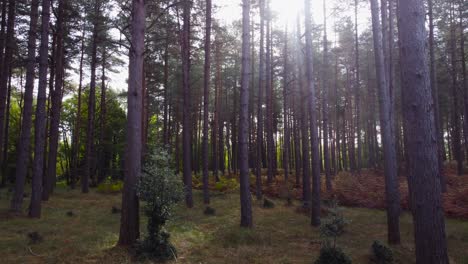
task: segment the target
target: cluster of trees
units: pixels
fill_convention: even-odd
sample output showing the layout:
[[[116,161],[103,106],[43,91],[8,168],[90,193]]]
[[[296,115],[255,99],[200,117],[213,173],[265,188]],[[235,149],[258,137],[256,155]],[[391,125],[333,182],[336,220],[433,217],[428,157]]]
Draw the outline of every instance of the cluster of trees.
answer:
[[[303,207],[311,209],[311,225],[320,226],[321,172],[325,175],[326,191],[332,191],[332,176],[344,170],[359,174],[362,169],[383,167],[385,176],[389,243],[400,243],[398,173],[407,173],[415,222],[416,252],[419,263],[447,263],[447,258],[440,193],[446,190],[443,167],[445,161],[456,160],[459,175],[463,173],[465,159],[468,155],[468,95],[465,47],[467,4],[460,0],[358,0],[322,1],[324,21],[313,21],[311,1],[304,0],[304,14],[298,14],[296,22],[283,26],[270,6],[271,0],[242,0],[242,19],[223,24],[212,15],[218,10],[211,0],[182,1],[164,0],[75,0],[2,0],[0,34],[0,160],[3,185],[14,183],[13,211],[21,213],[26,181],[30,179],[32,184],[29,212],[30,217],[40,217],[41,200],[48,200],[58,179],[64,179],[73,189],[79,181],[83,193],[109,178],[124,180],[121,233],[119,243],[125,245],[132,244],[139,235],[138,202],[134,187],[141,171],[141,161],[153,145],[165,145],[175,160],[177,170],[182,172],[187,207],[193,207],[192,174],[203,175],[204,202],[209,203],[209,176],[218,181],[220,174],[239,174],[241,189],[241,226],[253,226],[250,189],[254,184],[256,199],[262,199],[262,184],[271,184],[280,173],[303,190]],[[123,68],[122,55],[129,53],[128,91],[120,92],[109,88],[109,75]],[[359,23],[363,8],[367,8],[371,18],[367,23]],[[250,182],[250,173],[255,175],[255,183]],[[261,176],[266,169],[266,182]]]

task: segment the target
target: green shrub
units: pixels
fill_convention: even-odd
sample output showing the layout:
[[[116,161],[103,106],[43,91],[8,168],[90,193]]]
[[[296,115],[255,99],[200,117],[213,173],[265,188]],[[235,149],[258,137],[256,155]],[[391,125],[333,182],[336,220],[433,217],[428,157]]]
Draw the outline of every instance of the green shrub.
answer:
[[[97,186],[97,190],[99,193],[110,194],[120,193],[123,189],[123,181],[118,180],[116,181],[107,180]]]
[[[212,216],[216,214],[216,210],[213,208],[208,206],[204,211],[204,215],[207,215]]]
[[[313,263],[316,264],[351,264],[352,262],[350,258],[338,247],[332,247],[326,246],[321,248],[319,258]]]
[[[171,213],[174,205],[183,199],[183,187],[181,181],[177,176],[171,167],[171,162],[169,154],[165,150],[157,149],[153,154],[149,155],[145,163],[141,177],[137,187],[137,193],[139,197],[144,202],[144,212],[148,218],[147,229],[147,235],[143,241],[139,241],[136,246],[137,257],[155,259],[161,261],[168,260],[176,257],[176,250],[169,240],[170,236],[168,232],[164,229],[165,224],[171,217]]]
[[[371,248],[372,256],[371,260],[376,263],[381,264],[386,264],[393,263],[394,259],[393,257],[393,253],[392,249],[383,244],[382,242],[378,241],[374,241]]]
[[[215,190],[222,192],[234,191],[239,189],[240,187],[239,182],[234,178],[232,178],[220,177],[219,181],[215,183],[215,187],[214,185]]]
[[[326,239],[328,243],[330,239],[333,241],[333,244],[336,244],[336,239],[345,232],[345,228],[348,222],[344,217],[336,201],[330,201],[328,211],[329,212],[328,216],[322,222],[320,229],[321,236]]]
[[[275,204],[273,203],[274,202],[266,198],[264,198],[263,208],[270,209],[275,207]]]

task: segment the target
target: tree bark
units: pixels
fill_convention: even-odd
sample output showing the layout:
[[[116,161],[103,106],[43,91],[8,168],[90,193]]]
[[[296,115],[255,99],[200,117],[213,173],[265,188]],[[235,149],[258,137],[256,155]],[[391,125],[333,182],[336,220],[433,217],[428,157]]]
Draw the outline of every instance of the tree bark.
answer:
[[[192,183],[191,149],[191,117],[192,113],[191,105],[190,74],[190,27],[191,5],[191,0],[184,0],[183,5],[183,16],[182,43],[182,57],[183,79],[183,176],[185,187],[185,197],[187,208],[193,208]]]
[[[203,116],[203,141],[202,145],[203,173],[203,194],[205,204],[210,204],[209,188],[208,183],[209,185],[209,151],[208,147],[209,127],[209,93],[211,74],[210,76],[211,62],[210,58],[211,52],[211,34],[212,20],[211,16],[212,10],[212,0],[206,0],[206,8],[205,43],[205,54],[204,77],[204,87]]]
[[[249,228],[253,226],[251,199],[249,178],[250,178],[248,161],[249,153],[248,139],[249,127],[249,113],[248,108],[249,103],[250,65],[250,17],[250,13],[251,5],[250,0],[243,0],[242,12],[243,10],[242,20],[242,75],[240,95],[240,103],[239,140],[239,155],[240,181],[241,222],[241,226]]]
[[[320,207],[321,209],[320,192],[321,187],[320,180],[320,166],[318,142],[317,119],[316,106],[317,108],[316,96],[314,84],[313,69],[313,65],[312,61],[313,57],[312,52],[312,32],[311,9],[311,5],[310,0],[305,0],[305,35],[306,45],[305,47],[306,51],[305,53],[307,85],[309,101],[310,120],[311,134],[312,172],[312,196],[311,219],[311,226],[320,226]]]
[[[380,119],[381,134],[384,151],[384,167],[386,194],[387,214],[388,240],[390,244],[400,244],[399,220],[400,210],[400,198],[398,186],[397,167],[395,144],[395,139],[392,135],[393,119],[389,88],[386,79],[386,70],[383,51],[383,41],[378,9],[378,4],[377,0],[371,0],[372,26],[374,43],[375,61],[379,95]]]
[[[141,100],[142,100],[143,72],[144,54],[145,46],[144,42],[145,34],[145,27],[146,9],[144,0],[132,0],[132,7],[131,34],[131,46],[130,53],[128,91],[127,96],[128,103],[127,126],[127,138],[125,154],[124,188],[122,198],[122,207],[120,229],[119,240],[118,245],[129,246],[134,244],[139,236],[139,203],[135,188],[141,171],[142,155],[142,129],[141,125],[142,109]]]
[[[440,264],[449,263],[447,251],[444,217],[439,176],[435,119],[432,103],[428,61],[427,56],[424,0],[399,0],[399,8],[398,12],[399,24],[400,47],[402,74],[404,115],[405,125],[405,138],[408,161],[408,182],[412,207],[413,221],[416,250],[416,264]]]
[[[33,95],[35,74],[36,44],[39,1],[37,0],[31,1],[29,33],[28,34],[28,53],[26,65],[26,80],[24,96],[24,105],[22,115],[21,129],[19,141],[17,147],[17,153],[15,183],[14,195],[11,204],[11,210],[17,213],[21,213],[23,200],[24,188],[29,161],[30,138],[32,122],[33,102]],[[29,216],[32,217],[40,217],[41,186],[37,186],[37,178],[33,178],[33,184],[31,204],[35,208],[31,208]]]
[[[326,183],[326,187],[328,192],[332,191],[332,184],[330,163],[329,152],[329,108],[328,104],[329,86],[329,79],[328,75],[329,63],[327,27],[327,13],[326,0],[324,0],[323,3],[324,25],[323,50],[322,83],[323,89],[322,98],[322,105],[323,127],[323,157],[325,169]],[[359,147],[359,140],[358,142],[358,149]]]

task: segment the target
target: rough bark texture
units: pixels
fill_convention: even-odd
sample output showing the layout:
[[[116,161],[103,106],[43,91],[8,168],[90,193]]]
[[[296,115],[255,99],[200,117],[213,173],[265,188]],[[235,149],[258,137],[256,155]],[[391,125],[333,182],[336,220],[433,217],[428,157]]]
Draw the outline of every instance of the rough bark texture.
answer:
[[[260,0],[260,36],[259,59],[259,77],[258,90],[257,113],[257,120],[256,153],[256,196],[257,200],[262,200],[262,175],[261,175],[263,136],[263,99],[265,79],[264,64],[264,27],[265,29],[264,20],[265,4],[264,0]]]
[[[54,89],[52,95],[50,119],[49,136],[50,134],[49,143],[49,147],[47,172],[45,178],[44,187],[43,191],[48,193],[50,195],[53,191],[56,179],[57,156],[58,152],[59,136],[60,115],[62,103],[64,75],[64,49],[65,33],[64,26],[65,7],[67,3],[67,0],[59,0],[58,12],[57,27],[56,31],[57,37],[56,41],[57,45],[56,50],[55,79]]]
[[[210,72],[211,62],[210,58],[211,52],[211,24],[212,0],[206,0],[206,11],[205,52],[204,81],[204,90],[203,113],[203,141],[202,145],[203,179],[203,183],[204,203],[209,205],[210,199],[208,186],[209,178],[209,161],[208,163],[209,157],[208,139],[209,135],[209,99],[210,77]]]
[[[31,1],[29,33],[28,34],[28,53],[26,65],[26,81],[24,95],[24,104],[22,114],[22,119],[20,136],[17,148],[16,173],[14,194],[11,205],[11,210],[17,212],[21,212],[24,192],[24,187],[29,160],[30,139],[31,131],[33,107],[33,95],[35,74],[36,42],[39,0]],[[34,198],[38,198],[39,208],[40,206],[41,196],[41,188],[34,188],[38,180],[37,178],[33,180],[33,194]],[[40,217],[40,208],[37,210],[31,210],[30,213],[34,212],[34,214],[30,214],[31,217]]]
[[[310,0],[305,0],[305,38],[306,42],[305,49],[306,72],[307,82],[307,87],[309,100],[309,104],[311,135],[312,174],[312,196],[311,219],[311,224],[314,226],[320,226],[320,191],[321,187],[320,180],[320,165],[318,141],[317,120],[316,106],[317,106],[315,89],[314,85],[313,68],[312,57],[313,59],[312,50],[312,32],[311,9]]]
[[[16,0],[9,0],[8,9],[7,29],[5,43],[5,48],[3,61],[0,76],[0,129],[0,148],[4,146],[5,139],[4,135],[5,133],[5,129],[3,129],[5,125],[6,113],[6,105],[8,89],[8,82],[10,74],[10,68],[9,66],[12,62],[14,50],[16,46],[14,36],[15,32],[16,6]],[[0,164],[2,164],[4,159],[4,152],[0,150]]]
[[[240,182],[241,223],[241,226],[249,228],[253,226],[252,210],[250,188],[249,178],[250,178],[248,158],[249,154],[248,136],[249,132],[249,102],[250,66],[250,10],[251,5],[250,0],[243,0],[243,5],[242,9],[243,13],[242,18],[242,65],[240,99],[240,105],[239,136],[238,140],[239,144],[239,156]]]
[[[191,109],[191,105],[190,76],[190,26],[191,4],[190,0],[184,0],[183,5],[183,25],[181,42],[183,78],[183,143],[183,176],[185,187],[185,199],[187,207],[191,208],[193,207],[192,182],[191,141],[191,118],[192,114]]]
[[[47,115],[46,110],[47,97],[46,92],[47,87],[48,59],[49,55],[48,51],[49,43],[49,28],[50,12],[51,0],[43,0],[42,3],[41,28],[41,41],[39,55],[39,76],[37,100],[35,115],[35,139],[34,150],[33,173],[33,178],[40,179],[42,180],[44,176],[44,168],[46,140]],[[44,192],[42,189],[42,182],[37,185],[41,187],[42,193],[42,198],[48,198],[48,192]]]
[[[267,183],[270,184],[272,183],[274,175],[275,151],[275,145],[273,131],[273,99],[272,70],[271,55],[272,57],[271,48],[272,42],[271,23],[270,0],[266,0],[266,55],[265,59],[266,73],[266,125],[267,147]]]
[[[389,243],[394,244],[400,243],[399,219],[400,211],[400,197],[398,188],[397,167],[395,144],[395,139],[392,135],[391,131],[394,123],[392,119],[391,111],[392,105],[390,99],[390,92],[387,84],[386,77],[383,49],[383,44],[382,33],[379,16],[379,8],[377,0],[371,0],[372,25],[374,42],[375,60],[379,97],[380,123],[384,153],[384,170],[386,190],[387,216],[388,238]]]
[[[127,138],[125,154],[124,187],[122,199],[122,208],[119,240],[118,245],[130,246],[135,243],[139,235],[139,203],[135,188],[141,171],[142,143],[142,129],[141,125],[142,111],[142,107],[141,103],[142,99],[143,73],[145,26],[145,22],[146,10],[144,0],[133,0],[132,5],[131,38],[131,47],[130,51],[128,91]]]
[[[432,102],[426,44],[425,15],[424,0],[399,0],[399,8],[398,12],[399,26],[402,81],[406,144],[408,162],[408,181],[411,199],[416,250],[416,264],[440,264],[449,263],[447,251],[444,216],[442,208],[441,191],[438,166],[436,131]]]
[[[323,93],[322,94],[322,105],[323,127],[323,157],[325,169],[326,185],[327,191],[332,191],[332,184],[330,163],[329,152],[329,109],[328,104],[329,84],[328,69],[329,63],[327,27],[327,15],[326,0],[323,1],[324,25],[323,52],[322,78]],[[358,147],[359,149],[359,142]]]

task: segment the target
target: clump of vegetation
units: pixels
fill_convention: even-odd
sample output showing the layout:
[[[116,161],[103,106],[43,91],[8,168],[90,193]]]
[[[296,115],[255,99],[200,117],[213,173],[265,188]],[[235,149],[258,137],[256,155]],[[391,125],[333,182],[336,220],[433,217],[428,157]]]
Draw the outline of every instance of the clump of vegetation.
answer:
[[[161,261],[172,259],[176,257],[176,248],[169,242],[170,235],[164,228],[165,224],[171,217],[171,213],[174,205],[183,199],[183,187],[180,180],[175,173],[171,166],[171,162],[169,154],[165,150],[159,149],[152,154],[148,156],[137,188],[137,193],[140,199],[145,202],[144,207],[144,212],[148,218],[147,229],[147,235],[143,240],[138,242],[136,246],[137,256],[143,258],[155,259]]]
[[[121,213],[121,209],[114,206],[112,206],[111,213],[114,214],[120,214]]]
[[[275,204],[273,203],[274,202],[266,198],[264,198],[263,208],[270,209],[275,207]]]
[[[379,241],[374,241],[371,247],[372,256],[371,259],[374,263],[381,264],[388,264],[393,263],[394,260],[393,253],[392,249],[387,246],[381,242]]]
[[[221,176],[219,179],[219,181],[215,183],[214,188],[216,190],[222,192],[234,191],[239,189],[240,187],[239,182],[234,178],[228,178]]]
[[[315,264],[348,264],[352,263],[350,258],[338,247],[336,242],[338,237],[345,232],[345,228],[348,222],[344,217],[340,209],[336,200],[329,201],[328,217],[324,219],[320,227],[320,233],[323,240],[319,258],[315,262]]]
[[[32,232],[29,232],[27,235],[27,236],[29,240],[29,244],[37,244],[42,242],[43,241],[43,237],[36,231]]]
[[[100,193],[109,194],[113,194],[120,193],[123,189],[123,181],[118,180],[118,181],[111,180],[107,180],[97,186],[97,191]]]
[[[75,215],[73,211],[69,211],[65,214],[70,217],[76,216]]]
[[[208,206],[204,211],[204,214],[207,215],[212,216],[216,214],[216,210],[213,208]]]

